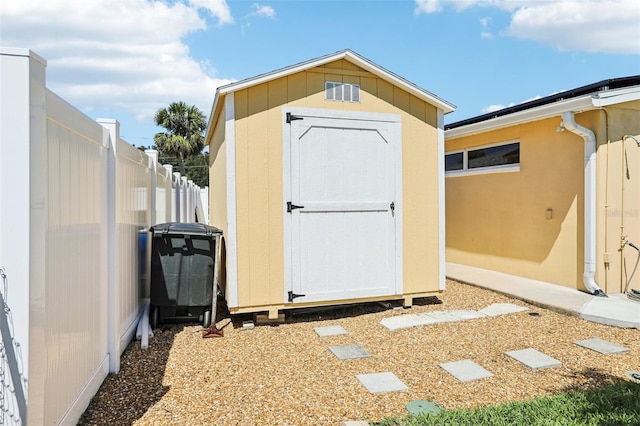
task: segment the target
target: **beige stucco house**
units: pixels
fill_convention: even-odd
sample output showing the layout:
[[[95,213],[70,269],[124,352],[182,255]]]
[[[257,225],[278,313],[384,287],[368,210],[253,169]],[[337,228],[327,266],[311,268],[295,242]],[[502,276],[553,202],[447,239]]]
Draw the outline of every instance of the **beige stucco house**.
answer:
[[[446,263],[470,266],[552,283],[596,294],[623,292],[630,278],[640,247],[640,108],[640,76],[607,80],[445,126],[446,164]],[[640,274],[635,274],[628,288],[640,289]]]
[[[405,305],[411,305],[413,298],[434,294],[444,289],[444,139],[443,116],[456,107],[351,51],[345,50],[221,87],[216,92],[206,136],[210,151],[210,223],[224,231],[226,266],[221,284],[231,313],[268,311],[270,318],[276,318],[282,309],[388,299],[402,299]]]

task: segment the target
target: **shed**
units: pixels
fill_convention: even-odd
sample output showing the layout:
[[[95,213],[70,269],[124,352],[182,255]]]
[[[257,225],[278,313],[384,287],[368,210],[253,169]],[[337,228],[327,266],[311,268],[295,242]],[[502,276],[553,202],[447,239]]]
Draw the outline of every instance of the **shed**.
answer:
[[[415,299],[444,290],[444,116],[456,107],[348,49],[217,88],[205,138],[210,150],[210,224],[224,230],[225,260],[220,285],[231,313],[266,312],[274,320],[282,309],[382,300],[400,300],[409,307]]]
[[[640,75],[603,80],[497,111],[446,125],[446,255],[451,270],[471,267],[563,286],[598,295],[624,292],[625,288],[640,289],[640,275],[632,273],[639,254],[637,248],[640,244]]]

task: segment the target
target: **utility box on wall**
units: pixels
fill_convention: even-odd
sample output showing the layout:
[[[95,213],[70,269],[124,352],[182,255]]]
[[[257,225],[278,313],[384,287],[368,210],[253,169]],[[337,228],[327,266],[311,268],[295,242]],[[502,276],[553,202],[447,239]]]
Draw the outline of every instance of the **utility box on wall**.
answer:
[[[210,149],[210,223],[224,231],[226,264],[224,292],[231,313],[268,311],[273,319],[281,309],[400,298],[410,306],[412,299],[444,290],[444,171],[441,159],[444,154],[443,115],[454,110],[454,106],[347,49],[339,52],[222,87],[216,91],[206,139]]]

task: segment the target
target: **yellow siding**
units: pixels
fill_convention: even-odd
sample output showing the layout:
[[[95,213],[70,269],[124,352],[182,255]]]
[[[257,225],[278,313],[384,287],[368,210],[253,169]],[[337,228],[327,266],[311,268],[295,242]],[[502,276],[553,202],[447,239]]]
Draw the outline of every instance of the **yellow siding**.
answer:
[[[411,112],[403,118],[403,233],[404,293],[410,293],[437,289],[437,278],[436,274],[439,269],[439,251],[438,188],[437,161],[438,155],[435,129],[425,124],[428,115],[435,116],[435,109],[413,97],[397,96]]]
[[[290,106],[379,113],[393,113],[402,115],[403,161],[403,228],[404,282],[405,294],[438,292],[438,205],[436,108],[418,99],[346,61],[337,62],[235,92],[236,141],[237,235],[238,293],[239,308],[259,307],[281,305],[284,298],[284,235],[283,224],[284,202],[283,196],[282,105]],[[325,101],[324,96],[324,84],[326,80],[361,84],[361,103]]]

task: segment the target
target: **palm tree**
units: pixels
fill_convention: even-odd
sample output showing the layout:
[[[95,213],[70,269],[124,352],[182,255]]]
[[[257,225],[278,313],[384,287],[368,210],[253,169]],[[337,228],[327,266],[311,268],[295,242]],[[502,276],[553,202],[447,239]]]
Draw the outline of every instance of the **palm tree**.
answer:
[[[168,108],[162,108],[157,111],[154,118],[155,124],[164,128],[168,131],[157,133],[154,137],[154,141],[158,150],[169,155],[174,155],[177,157],[181,175],[185,176],[186,172],[184,164],[185,157],[200,153],[204,147],[204,137],[203,133],[206,127],[206,119],[204,113],[195,106],[189,106],[185,103],[181,101],[171,103]]]

